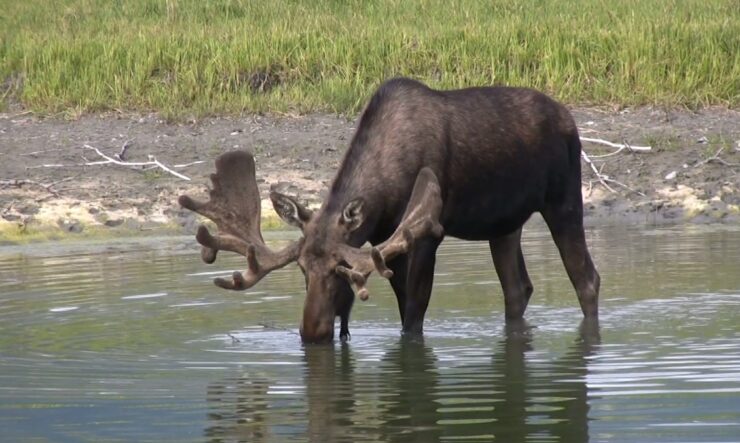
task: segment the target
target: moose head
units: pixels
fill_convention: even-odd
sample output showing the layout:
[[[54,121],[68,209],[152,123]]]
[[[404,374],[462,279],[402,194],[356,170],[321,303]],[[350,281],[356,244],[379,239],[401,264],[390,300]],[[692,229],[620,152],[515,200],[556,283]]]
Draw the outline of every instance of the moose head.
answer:
[[[340,336],[343,340],[349,337],[348,321],[355,294],[365,301],[369,295],[366,283],[373,270],[388,279],[394,274],[385,263],[409,251],[416,240],[428,236],[440,237],[444,234],[439,221],[442,205],[440,188],[437,178],[430,169],[424,168],[419,172],[404,214],[394,233],[386,240],[372,247],[356,247],[349,244],[365,243],[367,238],[356,238],[361,227],[372,220],[362,196],[353,196],[345,202],[326,201],[316,213],[305,207],[293,198],[273,191],[270,196],[277,214],[287,223],[301,229],[303,236],[277,252],[265,245],[260,228],[260,198],[255,176],[255,164],[252,155],[244,151],[232,151],[219,156],[216,161],[216,173],[211,175],[212,187],[209,201],[201,202],[184,195],[179,198],[180,205],[213,221],[219,232],[213,236],[203,224],[197,229],[196,240],[202,245],[201,256],[206,263],[213,263],[219,250],[231,251],[246,257],[247,269],[243,272],[234,272],[231,279],[216,278],[213,282],[220,287],[233,290],[245,290],[255,285],[270,272],[296,260],[305,277],[306,295],[300,327],[301,338],[305,342],[331,342],[334,336],[334,321],[337,316],[341,319]]]

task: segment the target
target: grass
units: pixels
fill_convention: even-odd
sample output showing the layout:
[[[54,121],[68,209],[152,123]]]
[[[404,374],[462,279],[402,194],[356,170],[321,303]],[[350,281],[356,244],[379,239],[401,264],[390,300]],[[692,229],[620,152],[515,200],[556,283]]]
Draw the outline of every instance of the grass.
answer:
[[[571,104],[683,106],[693,108],[714,105],[737,107],[740,102],[740,3],[736,0],[528,0],[381,0],[316,0],[311,2],[232,0],[58,0],[52,3],[40,0],[0,1],[0,107],[17,101],[27,108],[43,114],[65,113],[74,116],[89,112],[112,110],[155,111],[173,117],[263,111],[297,113],[324,111],[352,114],[361,109],[371,91],[383,80],[396,75],[412,76],[440,88],[498,84],[532,86]]]

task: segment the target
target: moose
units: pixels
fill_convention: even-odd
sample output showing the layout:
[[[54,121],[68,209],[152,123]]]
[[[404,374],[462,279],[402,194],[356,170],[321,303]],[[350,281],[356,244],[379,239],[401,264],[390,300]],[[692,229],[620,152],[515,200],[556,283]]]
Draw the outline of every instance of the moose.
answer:
[[[285,222],[302,230],[302,237],[277,252],[266,245],[260,231],[260,201],[253,157],[245,151],[230,151],[217,158],[209,201],[198,201],[184,195],[179,198],[180,205],[214,221],[219,231],[214,236],[201,224],[196,235],[204,262],[213,263],[219,250],[235,252],[246,257],[247,271],[234,273],[230,279],[216,278],[215,284],[225,289],[240,290],[250,288],[272,271],[296,261],[305,277],[306,293],[299,335],[305,343],[333,342],[335,317],[340,317],[340,339],[349,339],[349,316],[355,298],[368,299],[367,280],[373,270],[388,279],[396,296],[404,334],[420,334],[432,289],[436,251],[445,235],[467,240],[488,240],[494,266],[502,286],[506,320],[522,319],[533,290],[521,249],[521,228],[533,213],[539,212],[547,224],[576,293],[584,318],[597,318],[600,278],[589,253],[584,235],[581,181],[581,143],[575,122],[567,108],[542,93],[528,88],[502,87],[478,87],[446,91],[432,89],[414,79],[396,78],[381,84],[362,113],[354,135],[322,205],[314,212],[292,197],[273,191],[269,194],[276,212]]]

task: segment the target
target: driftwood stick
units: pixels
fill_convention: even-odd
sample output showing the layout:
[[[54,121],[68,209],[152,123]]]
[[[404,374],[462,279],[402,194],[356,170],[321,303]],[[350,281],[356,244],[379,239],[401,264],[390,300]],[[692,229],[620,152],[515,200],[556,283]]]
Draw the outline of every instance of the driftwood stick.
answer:
[[[617,185],[629,191],[637,194],[643,197],[647,195],[642,192],[634,189],[621,182],[620,182],[609,177],[604,175],[602,175],[602,179],[607,182],[616,184]]]
[[[711,162],[716,162],[722,164],[726,166],[733,167],[740,166],[740,164],[727,162],[723,159],[719,157],[720,153],[724,150],[724,147],[720,147],[716,153],[712,156],[698,162],[692,167],[696,168]]]
[[[148,155],[149,162],[125,162],[109,157],[98,149],[92,146],[86,144],[82,148],[92,150],[105,159],[105,161],[91,162],[84,164],[87,166],[110,163],[123,166],[133,167],[152,166],[156,166],[165,171],[175,176],[184,180],[190,181],[190,178],[169,168],[160,162],[152,155]]]
[[[57,149],[52,149],[40,150],[27,153],[22,153],[18,155],[22,156],[36,156],[43,153],[52,152],[64,151],[67,150],[63,148],[59,148]]]
[[[584,161],[589,165],[593,172],[596,177],[603,186],[612,193],[617,193],[614,189],[608,185],[605,179],[605,176],[598,171],[588,154],[584,151],[581,151],[581,154]]]
[[[0,187],[12,186],[20,188],[25,185],[31,185],[43,188],[44,189],[55,197],[59,197],[58,192],[53,188],[55,184],[59,183],[66,180],[62,180],[48,184],[46,184],[32,180],[24,179],[5,179],[0,181]]]
[[[581,141],[605,145],[614,148],[618,148],[618,152],[624,149],[627,149],[632,152],[647,152],[652,150],[652,147],[648,146],[634,146],[627,143],[626,142],[622,144],[618,143],[611,142],[606,140],[596,138],[580,137]]]
[[[84,144],[83,149],[94,151],[99,156],[104,160],[94,161],[90,161],[83,156],[83,163],[67,165],[61,164],[45,164],[34,166],[26,167],[26,169],[46,168],[56,168],[80,166],[93,166],[109,164],[136,168],[151,167],[155,167],[184,180],[190,181],[190,178],[168,167],[159,161],[152,155],[148,155],[148,161],[144,162],[125,162],[109,156],[105,154],[97,148],[90,145]],[[126,153],[123,148],[120,154],[116,154],[117,157]],[[124,148],[130,143],[124,143]]]
[[[125,161],[125,156],[128,149],[131,145],[133,142],[133,140],[126,140],[122,146],[121,151],[115,155],[116,158],[121,161]]]
[[[195,165],[205,163],[205,161],[201,160],[197,161],[195,161],[187,163],[180,164],[176,164],[171,167],[175,168],[184,168]]]

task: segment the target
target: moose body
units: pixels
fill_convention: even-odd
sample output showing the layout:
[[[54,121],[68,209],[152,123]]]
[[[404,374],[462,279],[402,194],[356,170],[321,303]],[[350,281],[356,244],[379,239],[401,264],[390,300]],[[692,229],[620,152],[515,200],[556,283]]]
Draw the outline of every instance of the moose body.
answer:
[[[280,252],[273,269],[296,259],[306,277],[307,294],[300,331],[305,342],[320,342],[333,340],[335,316],[341,319],[340,337],[347,337],[349,315],[354,299],[353,289],[366,298],[365,280],[374,269],[388,278],[396,295],[404,333],[420,333],[431,293],[436,250],[444,234],[467,240],[489,240],[494,264],[503,289],[506,319],[521,319],[533,291],[520,247],[521,227],[534,212],[540,212],[547,223],[578,296],[584,317],[597,317],[600,278],[589,255],[584,237],[581,186],[580,141],[574,120],[566,108],[540,92],[524,88],[483,87],[441,92],[409,79],[394,79],[380,86],[363,113],[354,136],[322,207],[314,214],[292,198],[275,192],[270,195],[280,217],[303,230],[302,240]],[[204,246],[204,259],[212,261],[218,249],[236,250],[247,255],[250,265],[247,277],[235,275],[232,282],[216,282],[223,287],[241,289],[252,285],[267,272],[260,272],[260,249],[249,250],[250,238],[245,239],[245,246],[230,249],[206,232],[199,231],[198,239]],[[205,204],[183,197],[180,204],[199,212]],[[239,229],[216,221],[227,237]],[[252,239],[260,239],[258,223],[251,222]],[[360,248],[366,241],[377,247],[370,251]],[[236,163],[231,159],[221,162],[224,170]],[[228,183],[238,171],[222,174]],[[221,206],[235,207],[233,202]]]

